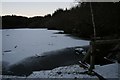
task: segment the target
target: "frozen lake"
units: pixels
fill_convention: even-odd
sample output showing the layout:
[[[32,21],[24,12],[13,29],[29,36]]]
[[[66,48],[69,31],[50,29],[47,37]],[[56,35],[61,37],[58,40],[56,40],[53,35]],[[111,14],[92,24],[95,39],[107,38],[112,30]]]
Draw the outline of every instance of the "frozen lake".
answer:
[[[40,55],[44,52],[60,49],[68,47],[73,47],[77,46],[88,45],[89,43],[89,41],[82,40],[68,36],[65,34],[54,34],[61,31],[55,30],[39,29],[5,29],[3,30],[2,31],[2,59],[3,61],[8,63],[11,64],[18,62],[18,61],[23,59],[24,58],[31,56]]]
[[[13,64],[27,57],[30,57],[30,56],[37,56],[37,55],[42,55],[44,52],[52,51],[69,47],[83,46],[83,45],[88,45],[89,44],[89,41],[82,40],[77,38],[73,38],[73,37],[69,36],[67,34],[55,34],[61,31],[56,30],[47,30],[47,29],[6,29],[1,31],[2,32],[2,36],[0,36],[2,40],[0,42],[1,42],[2,46],[0,46],[0,47],[2,47],[2,60],[8,64],[8,63],[12,65]],[[45,70],[40,71],[41,69],[37,71],[33,71],[33,74],[29,75],[28,78],[53,78],[56,77],[56,78],[75,78],[77,76],[78,78],[96,78],[96,76],[80,75],[80,74],[74,74],[74,72],[71,71],[75,71],[76,72],[78,71],[79,72],[83,71],[78,65],[70,65],[71,66],[59,67],[52,70]],[[116,78],[117,80],[118,76],[118,64],[116,63],[114,64],[107,65],[102,67],[97,65],[98,67],[97,66],[95,70],[96,72],[100,73],[104,78]],[[37,57],[34,58],[35,60],[41,61],[40,63],[42,63],[43,60],[43,64],[36,64],[37,62],[32,62],[35,63],[33,65],[37,65],[38,68],[40,68],[41,67],[41,65],[43,65],[44,68],[46,65],[44,65],[44,58],[47,59],[48,58],[49,59],[48,62],[49,62],[49,60],[52,60],[46,56],[47,58],[43,57],[43,59],[36,59]],[[24,65],[25,64],[26,66],[28,65],[29,67],[27,67],[29,71],[29,69],[35,68],[36,66],[35,67],[29,66],[33,64],[28,64],[26,65],[26,63],[22,63]],[[64,57],[69,57],[68,59],[69,60],[70,57],[72,55],[72,53],[70,54],[67,53]],[[20,71],[24,71],[24,68],[20,69]],[[61,72],[61,74],[60,75],[57,74],[57,72]],[[62,56],[64,53],[59,55],[57,54],[59,56],[61,55]],[[74,57],[76,59],[75,56],[72,56],[72,59]],[[14,77],[14,76],[10,76],[10,78]],[[59,61],[59,60],[56,60],[56,61]],[[69,54],[70,56],[68,56]],[[62,59],[64,61],[64,59]],[[47,61],[46,59],[45,61]],[[24,60],[23,62],[25,62]],[[29,61],[27,61],[29,63]],[[17,70],[19,70],[19,68]],[[67,60],[66,60],[67,63]]]

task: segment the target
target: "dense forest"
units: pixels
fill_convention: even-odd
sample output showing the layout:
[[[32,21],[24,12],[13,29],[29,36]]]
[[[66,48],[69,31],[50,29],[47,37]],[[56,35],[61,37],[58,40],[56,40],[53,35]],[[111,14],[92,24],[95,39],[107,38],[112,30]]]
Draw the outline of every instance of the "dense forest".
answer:
[[[46,28],[51,29],[64,30],[65,33],[69,33],[72,34],[85,38],[89,38],[93,36],[93,28],[90,7],[90,3],[88,2],[84,2],[82,3],[78,3],[80,4],[76,6],[69,9],[64,9],[66,10],[61,9],[57,9],[52,15],[50,14],[48,14],[44,16],[37,16],[28,18],[28,17],[12,15],[2,16],[2,28],[4,29],[21,28]],[[116,37],[120,36],[120,2],[112,3],[114,2],[92,2],[91,4],[92,6],[94,18],[96,26],[96,32],[97,36],[101,37],[105,36],[109,36]]]

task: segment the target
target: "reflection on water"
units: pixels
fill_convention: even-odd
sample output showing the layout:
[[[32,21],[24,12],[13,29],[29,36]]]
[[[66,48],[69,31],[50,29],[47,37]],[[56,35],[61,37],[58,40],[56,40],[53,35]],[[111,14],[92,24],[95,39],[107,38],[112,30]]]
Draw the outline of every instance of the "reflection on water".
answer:
[[[60,49],[68,47],[72,47],[77,46],[87,45],[88,43],[88,41],[78,40],[80,39],[74,39],[68,36],[64,36],[67,34],[53,34],[58,32],[60,31],[55,30],[39,29],[8,29],[10,30],[7,29],[3,30],[2,31],[2,53],[3,61],[8,62],[11,64],[23,59],[24,58],[31,56],[42,55],[43,51],[44,52]]]

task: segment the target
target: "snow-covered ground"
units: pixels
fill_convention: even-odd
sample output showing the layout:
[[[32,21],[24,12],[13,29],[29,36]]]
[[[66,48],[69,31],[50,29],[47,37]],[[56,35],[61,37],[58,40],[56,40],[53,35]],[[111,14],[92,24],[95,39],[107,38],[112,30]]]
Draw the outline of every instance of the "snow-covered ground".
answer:
[[[29,76],[27,77],[30,78],[89,78],[91,77],[87,75],[83,75],[79,74],[79,72],[84,71],[86,71],[78,66],[80,65],[70,65],[72,66],[68,66],[56,68],[52,70],[43,71],[37,72],[35,72]]]
[[[54,70],[48,70],[40,71],[32,72],[34,73],[28,76],[29,77],[24,77],[10,76],[3,76],[3,78],[24,78],[28,79],[33,78],[71,78],[73,79],[80,78],[84,79],[89,78],[94,78],[98,79],[97,78],[96,76],[91,76],[84,74],[78,74],[81,72],[87,71],[86,70],[80,67],[78,66],[80,65],[69,65],[71,66],[66,66],[53,69]],[[115,64],[111,64],[102,66],[97,65],[97,67],[96,65],[94,71],[96,72],[105,78],[109,79],[107,78],[113,79],[111,78],[118,79],[120,76],[119,68],[120,64],[116,63],[113,63]]]

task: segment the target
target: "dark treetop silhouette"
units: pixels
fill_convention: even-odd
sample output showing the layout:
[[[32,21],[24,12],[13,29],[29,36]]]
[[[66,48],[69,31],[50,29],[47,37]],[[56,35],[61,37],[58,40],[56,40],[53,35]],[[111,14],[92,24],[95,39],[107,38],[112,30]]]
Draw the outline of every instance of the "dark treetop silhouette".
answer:
[[[56,29],[60,29],[65,31],[65,33],[69,33],[85,38],[91,38],[89,37],[93,36],[93,30],[91,18],[91,14],[90,9],[89,2],[80,3],[79,5],[68,10],[59,9],[55,11],[52,15],[48,14],[42,17],[43,16],[38,16],[29,18],[21,16],[14,16],[16,15],[8,16],[2,16],[2,27],[3,29],[20,28],[41,28]],[[117,37],[115,36],[120,35],[120,14],[119,16],[120,10],[120,2],[113,3],[113,2],[94,2],[93,1],[92,5],[94,16],[96,27],[97,36],[101,37],[106,36],[112,36]]]

